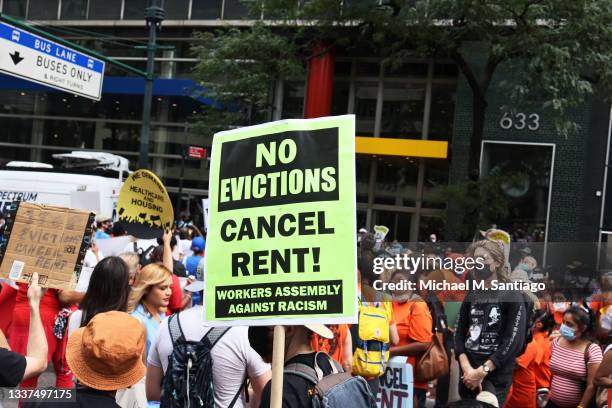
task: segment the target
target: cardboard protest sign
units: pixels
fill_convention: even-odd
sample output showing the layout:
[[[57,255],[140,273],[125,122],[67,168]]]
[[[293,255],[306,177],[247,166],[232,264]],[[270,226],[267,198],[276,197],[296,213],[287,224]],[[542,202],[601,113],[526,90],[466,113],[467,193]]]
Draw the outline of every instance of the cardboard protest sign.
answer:
[[[384,374],[379,378],[380,386],[376,398],[378,408],[413,408],[413,388],[414,384],[413,377],[413,370],[411,365],[406,363],[406,357],[397,356],[390,359]]]
[[[27,283],[35,271],[39,274],[40,286],[61,289],[73,289],[78,281],[82,266],[83,259],[88,248],[94,214],[86,211],[21,202],[11,204],[7,220],[7,227],[4,235],[5,241],[0,248],[0,277]]]
[[[130,234],[138,238],[150,239],[162,236],[163,231],[171,228],[174,221],[173,207],[165,187],[155,174],[147,170],[137,170],[128,177],[121,189],[118,201],[118,208],[119,220]]]
[[[356,224],[354,129],[354,115],[304,120],[287,120],[218,133],[213,140],[209,193],[209,217],[206,256],[205,320],[212,325],[248,324],[252,325],[326,323],[356,323]]]

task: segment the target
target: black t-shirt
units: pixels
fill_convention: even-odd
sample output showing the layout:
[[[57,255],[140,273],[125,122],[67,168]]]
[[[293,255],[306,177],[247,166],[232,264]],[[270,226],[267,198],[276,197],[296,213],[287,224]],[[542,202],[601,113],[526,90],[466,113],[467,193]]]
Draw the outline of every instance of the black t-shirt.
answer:
[[[283,381],[283,389],[282,408],[308,408],[312,407],[311,398],[308,394],[308,390],[313,387],[313,384],[300,376],[289,374],[284,374]],[[285,366],[295,363],[302,363],[314,368],[314,359],[316,352],[305,354],[300,354],[294,357],[285,363]],[[270,404],[271,388],[271,381],[269,381],[264,388],[261,399],[260,408],[269,408]],[[317,362],[324,375],[330,374],[333,370],[328,358],[323,355],[319,355]]]
[[[76,391],[76,402],[29,402],[22,404],[22,408],[74,408],[78,407],[87,408],[121,408],[115,401],[115,398],[106,391],[102,391],[93,389],[79,385],[77,385],[76,389],[72,391]]]
[[[526,311],[522,295],[519,291],[509,290],[475,290],[468,292],[461,306],[457,328],[455,335],[455,345],[457,356],[465,352],[473,367],[477,367],[483,364],[487,359],[491,359],[499,372],[511,372],[514,368],[515,359],[520,351],[525,340],[526,316]]]
[[[19,354],[0,347],[0,387],[15,387],[22,381],[26,367],[26,361],[25,357]]]

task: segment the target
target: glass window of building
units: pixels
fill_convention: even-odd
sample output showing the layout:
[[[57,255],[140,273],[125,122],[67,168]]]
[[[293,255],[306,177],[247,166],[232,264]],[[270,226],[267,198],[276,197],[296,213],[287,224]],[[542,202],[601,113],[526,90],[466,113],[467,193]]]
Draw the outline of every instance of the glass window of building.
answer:
[[[87,0],[62,0],[61,7],[61,13],[60,18],[66,20],[77,20],[86,18],[87,6]]]
[[[408,158],[388,156],[377,157],[377,165],[374,202],[378,204],[382,204],[404,206],[408,206],[412,207],[416,205],[418,172],[418,162],[412,158]]]
[[[305,86],[304,82],[288,82],[290,81],[284,83],[284,94],[282,112],[282,118],[302,118],[303,116],[304,101],[305,95]]]
[[[380,64],[377,62],[361,61],[357,61],[357,70],[356,72],[358,76],[362,76],[373,77],[378,78],[380,74]]]
[[[90,20],[94,20],[98,19],[103,20],[116,20],[120,19],[122,0],[90,0],[89,5],[89,13],[88,17]],[[143,19],[144,17],[144,8],[140,18]]]
[[[374,160],[372,156],[366,155],[356,155],[356,186],[357,202],[366,203],[368,202],[368,196],[370,180],[371,168],[372,161]]]
[[[70,121],[62,120],[44,120],[43,144],[49,146],[61,146],[81,148],[94,148],[95,131],[96,124],[91,122]]]
[[[44,103],[41,108],[43,110],[45,115],[56,116],[84,117],[101,116],[106,114],[105,110],[101,109],[103,102],[97,102],[87,98],[80,97],[63,92],[51,92],[46,95]],[[106,97],[102,98],[103,101],[107,98]]]
[[[432,96],[431,105],[430,124],[429,128],[428,139],[435,140],[445,140],[450,141],[453,133],[456,98],[456,84],[438,84],[434,83],[432,87]]]
[[[145,11],[147,6],[147,0],[125,0],[124,9],[123,19],[128,20],[137,20],[144,19],[145,15]]]
[[[399,66],[391,65],[385,66],[385,77],[394,78],[427,78],[428,70],[428,63],[407,63]]]
[[[15,17],[26,18],[26,12],[27,0],[3,0],[3,6],[2,13]]]
[[[35,20],[56,20],[58,16],[57,17],[59,2],[59,0],[29,0],[28,7],[28,19]]]
[[[242,19],[250,17],[250,11],[249,9],[250,5],[248,0],[224,0],[224,13],[223,18],[227,20],[236,19]]]
[[[412,220],[412,214],[408,212],[399,212],[391,211],[377,210],[373,212],[373,225],[383,225],[389,228],[389,232],[386,238],[388,242],[395,240],[402,242],[409,242],[410,228]]]
[[[385,83],[384,88],[381,128],[380,137],[421,139],[422,135],[424,113],[425,97],[425,84],[399,83]]]
[[[334,81],[333,90],[332,100],[331,115],[342,115],[348,112],[349,93],[350,87],[350,81]]]
[[[188,15],[189,7],[189,0],[174,0],[170,1],[164,1],[165,19],[171,20],[169,19],[182,20],[187,19]]]
[[[378,84],[375,82],[361,82],[356,84],[355,97],[356,130],[358,136],[373,136],[375,128],[376,106],[377,102]]]
[[[0,132],[0,142],[17,143],[31,143],[31,139],[33,123],[32,119],[8,118],[2,118],[2,132]],[[2,151],[2,159],[11,158],[5,155],[4,152],[5,147],[0,147]]]
[[[140,125],[107,122],[105,123],[97,123],[96,134],[96,139],[100,139],[102,143],[101,149],[107,150],[124,151],[128,151],[139,152]]]
[[[351,73],[352,66],[352,62],[350,61],[336,61],[334,67],[334,77],[350,77]]]
[[[457,78],[458,74],[458,68],[456,64],[452,63],[435,63],[434,66],[434,73],[433,71],[434,78]]]
[[[425,169],[422,204],[423,208],[433,208],[442,209],[446,208],[446,201],[444,196],[444,192],[449,180],[449,164],[448,160],[442,159],[430,159],[425,161]]]
[[[204,20],[211,19],[217,19],[221,18],[222,0],[192,0],[191,19],[200,19]]]
[[[431,234],[436,234],[438,242],[444,239],[445,224],[443,218],[438,216],[421,216],[419,224],[419,235],[418,240],[422,242],[428,242]]]
[[[16,91],[4,90],[0,99],[0,113],[19,114],[30,114],[34,113],[34,109],[36,94],[31,92],[21,91]]]

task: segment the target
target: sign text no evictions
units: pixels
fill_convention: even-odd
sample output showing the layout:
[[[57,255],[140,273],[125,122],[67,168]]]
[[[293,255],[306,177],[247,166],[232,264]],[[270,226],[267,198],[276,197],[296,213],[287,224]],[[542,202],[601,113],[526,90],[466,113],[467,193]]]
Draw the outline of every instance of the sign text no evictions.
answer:
[[[221,158],[223,165],[220,169],[218,212],[222,211],[293,203],[338,200],[338,128],[326,128],[321,130],[283,132],[260,137],[225,143],[222,145]]]
[[[318,323],[352,323],[356,312],[354,170],[354,116],[347,116],[281,121],[216,133],[213,140],[211,155],[209,239],[207,245],[205,281],[206,285],[205,320],[214,324],[231,325],[236,321],[252,324],[277,324],[281,320],[289,320],[295,324]]]

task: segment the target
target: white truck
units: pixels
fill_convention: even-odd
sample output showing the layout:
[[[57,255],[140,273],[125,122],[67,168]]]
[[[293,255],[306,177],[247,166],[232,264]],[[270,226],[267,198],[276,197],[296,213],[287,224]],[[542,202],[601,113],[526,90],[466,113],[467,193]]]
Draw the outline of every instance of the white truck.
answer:
[[[5,165],[0,167],[0,213],[4,212],[4,207],[15,201],[22,201],[87,210],[100,214],[109,215],[116,219],[116,209],[119,193],[124,180],[130,173],[127,159],[116,155],[100,152],[74,151],[70,153],[56,154],[52,157],[63,161],[61,167],[55,167],[49,164],[33,162],[9,162]]]

